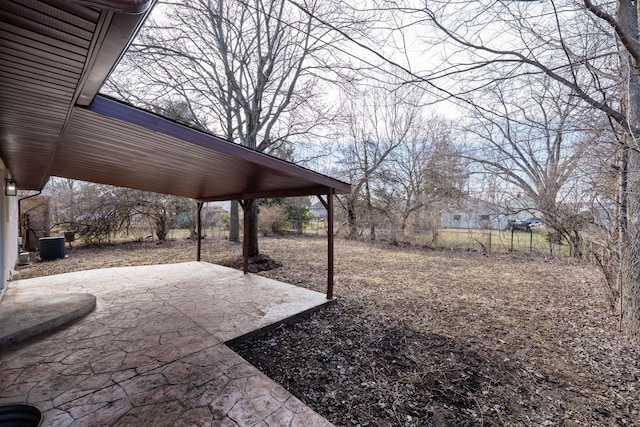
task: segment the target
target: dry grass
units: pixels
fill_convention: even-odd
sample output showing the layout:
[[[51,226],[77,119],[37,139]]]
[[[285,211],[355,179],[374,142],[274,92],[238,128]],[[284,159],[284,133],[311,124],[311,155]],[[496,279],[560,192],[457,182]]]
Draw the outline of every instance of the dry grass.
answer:
[[[238,348],[241,353],[337,425],[556,425],[577,426],[638,425],[640,421],[638,406],[640,345],[617,332],[617,316],[609,311],[597,271],[570,259],[423,250],[336,240],[335,291],[340,303],[334,308]],[[184,239],[160,244],[148,243],[72,249],[65,260],[35,264],[22,270],[19,278],[106,266],[195,260],[195,243]],[[260,251],[283,264],[282,268],[260,273],[273,278],[324,292],[326,285],[326,239],[317,238],[262,238]],[[240,255],[241,247],[216,238],[204,241],[203,261],[227,263]]]
[[[31,265],[19,268],[17,279],[22,279],[66,272],[118,266],[130,266],[186,262],[195,260],[197,247],[196,242],[183,238],[176,240],[168,240],[164,242],[153,241],[141,242],[123,242],[111,244],[83,246],[75,244],[65,250],[67,257],[63,259],[45,262],[37,262],[33,254]],[[236,243],[230,243],[220,238],[203,240],[202,255],[202,260],[214,263],[223,263],[240,255],[242,250],[241,245]]]

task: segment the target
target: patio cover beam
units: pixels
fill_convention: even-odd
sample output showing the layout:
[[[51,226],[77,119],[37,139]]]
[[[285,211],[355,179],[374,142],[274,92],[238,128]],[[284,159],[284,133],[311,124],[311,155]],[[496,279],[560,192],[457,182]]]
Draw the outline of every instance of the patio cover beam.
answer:
[[[203,203],[201,202],[197,202],[197,261],[200,262],[201,260],[201,251],[202,231],[202,217],[201,213],[203,205]]]
[[[244,274],[248,274],[248,270],[249,258],[248,254],[249,252],[249,241],[248,236],[250,232],[249,227],[249,218],[254,202],[253,198],[248,200],[244,200],[238,201],[243,209],[243,270]]]
[[[333,299],[334,277],[334,208],[333,199],[335,195],[335,191],[330,188],[326,202],[320,195],[318,198],[327,211],[327,253],[327,264],[327,299]]]

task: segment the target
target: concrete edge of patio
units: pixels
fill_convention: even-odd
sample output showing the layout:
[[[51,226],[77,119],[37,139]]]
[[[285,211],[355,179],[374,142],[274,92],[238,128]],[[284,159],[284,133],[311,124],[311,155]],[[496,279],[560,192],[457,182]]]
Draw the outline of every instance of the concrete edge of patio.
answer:
[[[93,294],[81,293],[61,293],[50,295],[5,295],[0,303],[0,348],[4,349],[42,334],[44,334],[73,321],[93,311],[96,306],[96,298]]]
[[[240,344],[255,337],[260,336],[277,329],[285,325],[296,321],[313,313],[337,303],[337,299],[334,298],[322,304],[313,307],[281,320],[275,322],[263,327],[254,330],[250,332],[226,341],[225,340],[225,345],[232,347],[235,345]]]

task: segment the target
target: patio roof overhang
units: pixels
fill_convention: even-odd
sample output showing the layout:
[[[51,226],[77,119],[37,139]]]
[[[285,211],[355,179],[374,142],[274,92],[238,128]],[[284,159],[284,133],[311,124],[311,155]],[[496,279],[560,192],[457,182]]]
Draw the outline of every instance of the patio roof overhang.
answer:
[[[332,188],[338,193],[350,192],[350,185],[312,171],[182,125],[102,96],[98,95],[88,107],[75,107],[52,161],[49,171],[52,175],[187,197],[204,201],[252,199],[309,195],[327,195]]]
[[[3,5],[0,15],[0,155],[21,190],[42,190],[51,175],[192,198],[202,201],[250,199],[350,192],[349,184],[249,149],[100,95],[98,90],[118,61],[150,10],[151,0],[96,0],[79,2],[58,0],[1,0]]]

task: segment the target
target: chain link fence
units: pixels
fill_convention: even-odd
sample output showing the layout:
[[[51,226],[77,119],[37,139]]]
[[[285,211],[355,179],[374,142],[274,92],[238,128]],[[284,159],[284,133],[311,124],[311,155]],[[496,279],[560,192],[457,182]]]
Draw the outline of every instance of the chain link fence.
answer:
[[[572,247],[566,240],[545,227],[541,226],[523,230],[465,229],[444,228],[401,231],[396,229],[388,228],[376,228],[376,240],[438,249],[472,251],[487,253],[528,253],[548,256],[569,257],[574,255]],[[584,236],[580,242],[578,252],[583,257],[597,264],[602,264],[609,269],[616,259],[609,246]],[[326,234],[326,225],[321,221],[305,224],[303,234],[320,236]],[[369,237],[369,228],[362,227],[358,233],[358,239],[366,241]]]
[[[469,250],[487,253],[532,253],[556,256],[572,256],[571,246],[556,235],[543,228],[533,228],[526,230],[501,230],[479,229],[448,229],[440,228],[432,230],[412,230],[411,232],[401,233],[393,230],[383,229],[376,230],[378,239],[438,249],[461,250]]]

